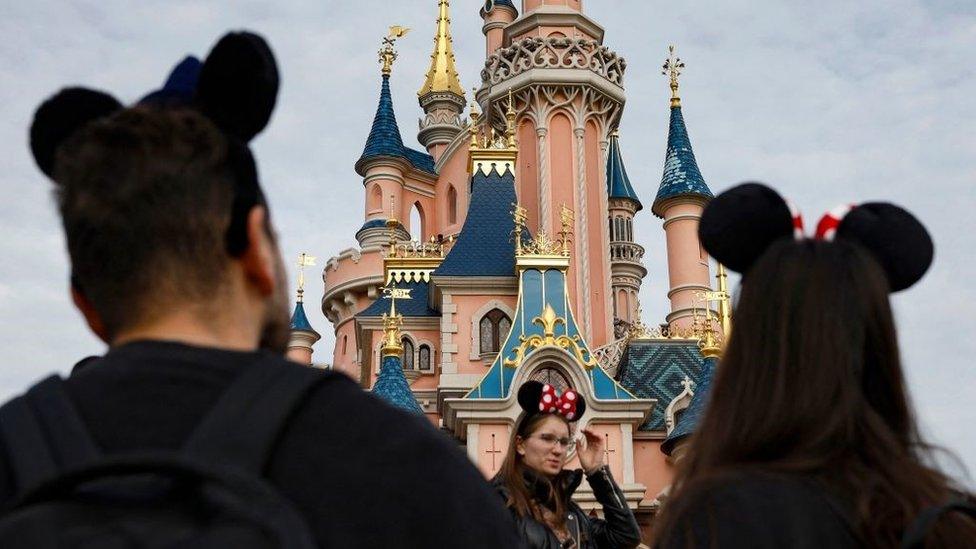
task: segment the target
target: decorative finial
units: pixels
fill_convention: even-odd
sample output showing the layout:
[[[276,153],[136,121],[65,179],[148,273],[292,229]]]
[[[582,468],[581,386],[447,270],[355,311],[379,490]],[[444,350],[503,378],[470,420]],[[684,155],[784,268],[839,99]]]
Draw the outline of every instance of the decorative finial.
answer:
[[[564,204],[562,204],[560,213],[561,229],[559,233],[563,255],[568,257],[570,254],[570,243],[573,232],[574,215],[573,211]]]
[[[303,302],[304,285],[305,281],[304,272],[304,268],[308,266],[315,266],[316,257],[311,256],[303,252],[300,254],[298,262],[299,270],[299,274],[297,294],[297,300],[299,303]]]
[[[670,77],[670,87],[672,91],[671,104],[672,108],[681,106],[680,96],[678,92],[679,86],[678,78],[681,74],[682,70],[685,66],[684,62],[680,58],[675,56],[675,45],[669,45],[669,56],[663,65],[662,74]]]
[[[434,41],[434,50],[431,56],[431,62],[423,85],[418,92],[418,96],[422,97],[435,93],[449,93],[459,96],[463,106],[464,90],[460,83],[456,67],[450,28],[449,0],[439,0],[439,13],[437,23],[437,31]]]
[[[527,210],[516,203],[517,204],[512,204],[513,208],[512,213],[514,223],[513,236],[515,240],[515,253],[517,257],[522,254],[522,233],[526,230],[527,218],[528,220]]]
[[[382,65],[382,74],[387,76],[391,75],[393,62],[397,59],[398,54],[395,48],[395,44],[396,40],[406,35],[411,29],[397,25],[389,27],[389,33],[383,40],[383,45],[378,53],[379,57],[379,61]]]
[[[390,248],[388,256],[391,257],[396,257],[396,245],[397,241],[396,236],[396,229],[399,224],[399,221],[396,216],[395,211],[395,197],[391,196],[390,201],[390,213],[386,223],[389,233],[389,244]]]
[[[716,276],[718,284],[719,310],[720,321],[723,333],[723,342],[727,342],[731,334],[732,325],[731,302],[731,295],[728,290],[727,275],[726,270],[723,264],[718,263],[717,274]]]
[[[469,116],[471,121],[469,130],[471,135],[471,139],[470,148],[473,149],[478,148],[479,144],[478,139],[478,135],[480,130],[479,125],[479,119],[481,115],[475,95],[477,88],[472,88],[473,92],[473,97],[470,106],[470,111]]]

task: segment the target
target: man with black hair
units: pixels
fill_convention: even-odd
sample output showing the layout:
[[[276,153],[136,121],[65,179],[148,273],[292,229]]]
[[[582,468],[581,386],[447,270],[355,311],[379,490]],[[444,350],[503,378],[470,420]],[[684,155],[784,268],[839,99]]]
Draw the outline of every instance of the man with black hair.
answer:
[[[92,442],[90,452],[111,455],[179,450],[192,445],[202,421],[218,408],[239,379],[267,371],[267,379],[301,377],[308,390],[289,408],[280,404],[281,429],[263,434],[270,442],[268,455],[254,458],[261,476],[299,512],[317,545],[325,547],[515,547],[518,543],[510,518],[478,472],[451,439],[436,431],[426,420],[407,415],[375,399],[344,375],[308,369],[282,358],[288,335],[286,283],[275,235],[247,142],[266,125],[277,89],[277,70],[267,45],[256,35],[240,33],[223,38],[203,65],[189,58],[151,100],[126,109],[104,94],[78,88],[61,92],[39,108],[32,130],[32,147],[40,168],[54,180],[72,267],[72,297],[91,329],[110,347],[104,356],[86,360],[60,386]],[[27,394],[0,410],[0,502],[6,507],[45,480],[39,471],[43,451],[24,459],[22,450],[32,442],[18,436],[11,404],[21,404],[44,422],[46,403]],[[252,391],[253,400],[241,403],[241,425],[227,428],[246,447],[249,415],[277,389],[270,382],[266,391]],[[67,469],[76,456],[55,455],[47,470]],[[46,426],[62,430],[58,418]],[[212,440],[195,441],[210,448]]]

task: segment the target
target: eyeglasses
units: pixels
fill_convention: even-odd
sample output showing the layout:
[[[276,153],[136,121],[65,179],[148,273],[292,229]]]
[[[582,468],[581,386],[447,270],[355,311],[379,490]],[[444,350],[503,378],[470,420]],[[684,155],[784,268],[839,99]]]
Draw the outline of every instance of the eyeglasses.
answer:
[[[573,439],[568,437],[558,437],[552,434],[545,433],[538,435],[537,438],[551,446],[555,446],[557,444],[567,449],[567,451],[571,451],[577,442]]]

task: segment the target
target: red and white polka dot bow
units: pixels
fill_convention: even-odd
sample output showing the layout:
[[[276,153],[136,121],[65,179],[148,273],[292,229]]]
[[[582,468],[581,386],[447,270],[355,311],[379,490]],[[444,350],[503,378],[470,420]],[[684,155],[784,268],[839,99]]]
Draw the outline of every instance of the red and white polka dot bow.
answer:
[[[568,420],[573,420],[576,416],[578,397],[577,393],[571,389],[567,389],[560,397],[553,386],[544,383],[539,404],[539,411],[549,413],[557,413],[563,416]]]

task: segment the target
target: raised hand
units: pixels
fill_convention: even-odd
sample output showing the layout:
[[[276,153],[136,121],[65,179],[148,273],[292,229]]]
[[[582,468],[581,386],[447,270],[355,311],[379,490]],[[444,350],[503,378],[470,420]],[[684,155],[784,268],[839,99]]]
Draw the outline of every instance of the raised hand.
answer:
[[[577,453],[579,457],[580,463],[586,473],[591,473],[595,471],[603,465],[604,457],[604,449],[605,443],[604,438],[589,428],[585,428],[582,432],[585,438],[577,446]]]

